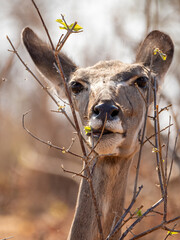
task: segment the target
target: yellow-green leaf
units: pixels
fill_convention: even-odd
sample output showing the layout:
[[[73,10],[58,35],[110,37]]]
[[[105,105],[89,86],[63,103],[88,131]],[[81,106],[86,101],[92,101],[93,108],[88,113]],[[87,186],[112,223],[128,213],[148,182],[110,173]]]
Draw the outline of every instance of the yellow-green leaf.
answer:
[[[65,22],[61,19],[56,19],[56,23],[57,22],[65,26],[66,26]]]
[[[63,147],[62,153],[65,154],[66,152],[65,148]]]
[[[75,31],[79,31],[83,29],[80,25],[76,24],[74,28],[72,29]],[[74,23],[70,25],[69,28],[71,29],[73,27]]]
[[[65,29],[68,30],[68,28],[65,22],[61,19],[56,19],[56,22],[60,23],[62,26],[58,27],[61,29]]]
[[[166,54],[162,52],[163,51],[158,48],[155,48],[153,52],[153,53],[155,56],[158,52],[159,54],[163,61],[164,59],[164,62],[167,58],[167,55]]]
[[[56,22],[61,23],[59,24],[63,25],[58,28],[68,30],[68,28],[71,29],[72,28],[74,24],[75,23],[73,23],[69,25],[66,24],[64,20],[60,19],[56,19]],[[83,29],[80,25],[76,24],[74,28],[73,29],[73,31],[77,32]]]
[[[171,235],[179,234],[179,232],[173,231],[168,231],[169,232],[166,234]]]
[[[58,111],[59,111],[65,108],[65,106],[59,105],[58,107]]]
[[[158,151],[158,149],[157,148],[153,148],[152,151],[153,153],[157,153]]]
[[[60,27],[58,28],[67,30],[69,28],[65,27]]]
[[[85,126],[84,129],[86,134],[90,133],[91,131],[91,127],[89,126]]]

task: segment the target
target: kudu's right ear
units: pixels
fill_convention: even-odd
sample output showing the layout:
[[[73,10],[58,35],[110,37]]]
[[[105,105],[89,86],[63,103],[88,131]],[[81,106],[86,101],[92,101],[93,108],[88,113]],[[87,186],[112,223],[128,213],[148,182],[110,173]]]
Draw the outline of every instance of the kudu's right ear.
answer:
[[[151,66],[152,71],[157,75],[159,79],[163,78],[167,71],[173,59],[174,47],[173,43],[170,37],[166,34],[157,30],[150,32],[145,39],[141,44],[137,52],[136,58],[136,62],[140,62],[144,64],[146,66],[150,68]],[[163,60],[159,53],[154,54],[154,49],[159,49],[164,54],[166,54],[167,58]],[[152,63],[151,65],[151,61],[152,59]]]
[[[50,46],[49,46],[40,39],[39,38],[31,29],[27,27],[23,30],[22,34],[22,38],[25,46],[35,64],[42,74],[55,84],[57,86],[62,87],[63,85],[62,80],[60,75],[57,71],[54,65],[55,61],[55,59],[53,51]],[[67,82],[69,78],[71,73],[76,70],[76,66],[67,56],[60,52],[59,57]]]

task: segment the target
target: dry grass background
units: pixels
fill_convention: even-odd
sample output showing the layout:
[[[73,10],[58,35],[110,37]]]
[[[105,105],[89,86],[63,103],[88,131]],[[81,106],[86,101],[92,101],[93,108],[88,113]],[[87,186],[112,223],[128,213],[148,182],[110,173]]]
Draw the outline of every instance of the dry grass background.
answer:
[[[81,162],[58,151],[49,148],[31,138],[22,128],[21,120],[22,114],[31,109],[26,121],[29,129],[39,137],[53,142],[60,146],[68,147],[74,132],[63,116],[49,112],[55,108],[45,94],[13,55],[7,52],[9,47],[5,37],[6,33],[10,36],[21,55],[32,69],[38,74],[20,41],[20,32],[27,24],[38,31],[44,39],[45,35],[37,15],[30,1],[15,0],[14,2],[2,0],[1,6],[3,10],[0,14],[1,19],[0,28],[2,42],[0,52],[1,57],[0,74],[0,239],[12,236],[16,239],[36,240],[66,239],[72,219],[78,189],[79,179],[63,173],[61,169],[61,163],[67,168],[77,171],[81,168]],[[63,13],[74,20],[78,20],[85,30],[82,36],[73,37],[65,47],[65,51],[76,60],[79,64],[87,66],[100,60],[117,58],[118,53],[120,60],[132,59],[139,41],[151,30],[157,28],[167,32],[174,39],[176,52],[174,60],[162,90],[166,97],[161,103],[162,107],[167,104],[167,100],[173,103],[173,112],[175,116],[172,121],[177,124],[172,130],[170,146],[173,147],[176,130],[179,126],[180,114],[179,115],[180,99],[179,93],[180,73],[179,63],[180,59],[179,25],[180,15],[180,0],[166,1],[142,1],[140,6],[139,1],[130,1],[114,2],[114,7],[109,8],[111,1],[105,1],[103,9],[101,1],[80,2],[78,7],[71,1],[51,1],[36,0],[38,5],[53,36],[57,41],[59,32],[55,19],[59,17],[55,11],[58,7],[58,14]],[[136,206],[143,204],[146,209],[160,198],[160,190],[156,187],[157,179],[155,162],[151,146],[147,144],[144,150],[139,183],[145,185]],[[180,179],[179,170],[180,162],[178,157],[173,169],[172,178],[169,187],[168,218],[180,215]],[[159,217],[147,217],[137,228],[134,232],[138,232],[159,222]],[[130,170],[126,206],[131,198],[135,171],[135,159]],[[160,231],[143,238],[148,240],[152,239],[157,240],[164,239],[166,235],[165,231]],[[85,15],[92,3],[97,9],[97,15],[92,14],[92,23]],[[137,22],[137,29],[140,34],[136,37],[136,29],[132,30],[129,26],[133,25],[132,21]],[[107,13],[107,20],[111,19],[110,26],[105,21],[101,22],[100,18],[104,19],[103,11]],[[79,145],[77,141],[73,147],[78,153]],[[164,125],[168,116],[162,115]],[[180,145],[178,141],[177,154],[180,154]],[[175,235],[173,239],[180,239],[180,235]],[[150,126],[147,134],[148,136],[152,131]],[[93,36],[98,31],[97,39]],[[103,41],[101,40],[111,38],[111,40]],[[118,40],[121,44],[118,49]],[[180,230],[180,221],[177,226]],[[116,49],[112,50],[113,44]],[[87,15],[91,16],[88,11]]]

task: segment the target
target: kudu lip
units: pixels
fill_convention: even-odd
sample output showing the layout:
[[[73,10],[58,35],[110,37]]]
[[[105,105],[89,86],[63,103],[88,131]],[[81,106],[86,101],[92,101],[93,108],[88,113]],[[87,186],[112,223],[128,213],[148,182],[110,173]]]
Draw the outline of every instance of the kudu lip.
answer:
[[[92,137],[91,136],[95,138],[99,138],[102,134],[102,136],[106,136],[114,134],[119,134],[123,136],[124,137],[126,136],[126,132],[121,133],[121,132],[114,131],[109,129],[106,129],[105,127],[104,131],[102,127],[97,129],[91,128],[91,132],[90,132],[86,134],[88,137]]]

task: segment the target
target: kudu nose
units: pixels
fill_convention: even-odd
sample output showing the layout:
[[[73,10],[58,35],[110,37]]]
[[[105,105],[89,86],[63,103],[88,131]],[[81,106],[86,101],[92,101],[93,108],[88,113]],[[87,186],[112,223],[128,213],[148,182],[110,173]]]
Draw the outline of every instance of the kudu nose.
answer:
[[[93,112],[94,117],[103,121],[105,120],[107,114],[107,120],[113,120],[118,116],[120,108],[115,105],[109,102],[106,102],[104,103],[99,104],[95,106],[94,105]]]

